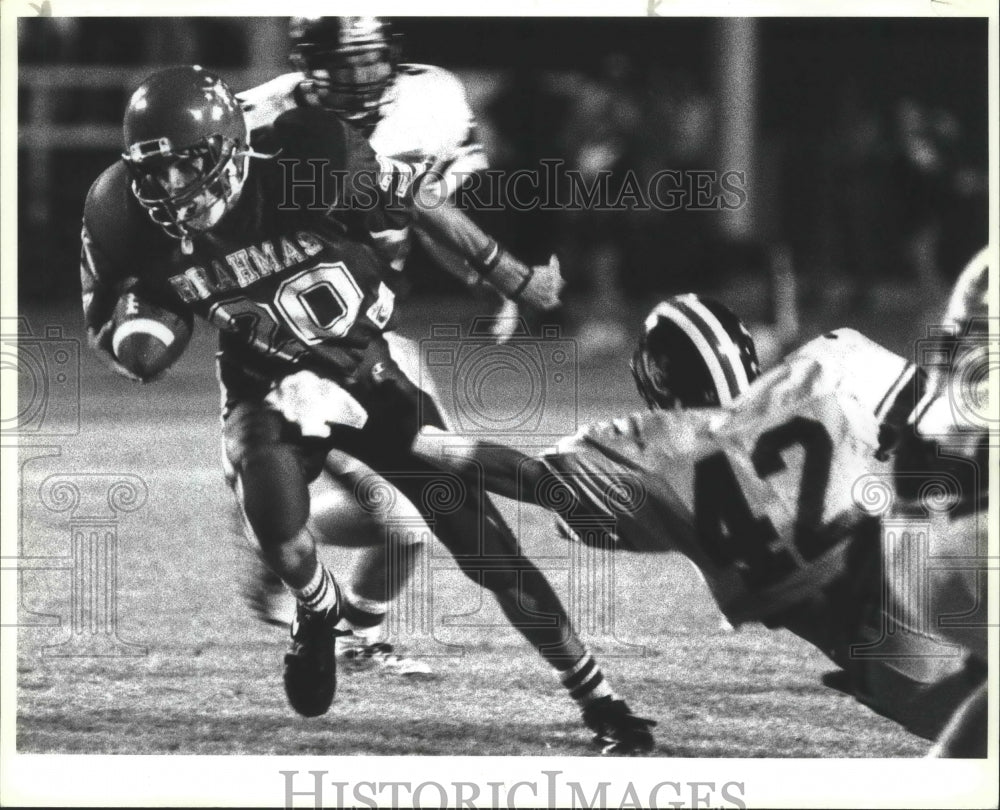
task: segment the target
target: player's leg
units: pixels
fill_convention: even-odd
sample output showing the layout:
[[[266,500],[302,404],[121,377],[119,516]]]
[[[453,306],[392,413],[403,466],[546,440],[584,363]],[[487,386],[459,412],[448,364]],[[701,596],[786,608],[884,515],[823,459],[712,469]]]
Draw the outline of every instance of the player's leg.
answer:
[[[371,558],[373,549],[380,551],[386,539],[385,525],[371,513],[360,506],[355,493],[368,476],[375,475],[369,469],[338,451],[333,451],[327,458],[326,467],[311,487],[310,513],[307,526],[317,543],[357,549],[354,570],[341,583],[342,613],[353,616],[350,605],[362,606],[367,611],[370,603],[374,604],[385,574],[377,570],[373,573],[358,573],[358,568]],[[253,561],[253,567],[245,586],[245,596],[252,610],[263,622],[286,627],[295,613],[295,601],[281,580],[257,554]],[[358,626],[378,625],[381,619],[375,618]],[[351,586],[359,580],[363,585],[355,592]],[[378,561],[386,557],[383,552],[375,555]],[[349,639],[345,637],[338,642],[338,648]]]
[[[606,753],[632,753],[650,751],[653,743],[649,729],[654,723],[634,716],[623,701],[613,693],[600,668],[577,635],[562,604],[546,577],[523,553],[518,542],[491,500],[473,487],[466,487],[462,504],[456,509],[441,510],[433,516],[436,534],[454,556],[465,575],[493,593],[508,620],[547,661],[581,709],[586,723],[597,733],[595,740]],[[395,423],[407,421],[401,411],[416,407],[425,425],[435,422],[435,405],[404,377],[388,376],[379,386],[374,399],[382,413],[372,408],[364,442],[354,453],[391,482],[414,504],[422,504],[425,487],[442,473],[409,453],[409,448],[383,439],[392,433],[385,419]]]
[[[387,533],[385,521],[375,520],[371,514],[360,508],[355,497],[314,502],[311,525],[322,542],[342,544],[342,526],[350,526],[350,533],[364,540],[342,588],[343,616],[340,627],[351,632],[338,640],[338,651],[358,663],[374,662],[388,671],[401,675],[428,674],[430,670],[428,663],[397,653],[385,640],[384,623],[388,608],[411,579],[424,546],[423,532],[412,531],[404,538],[397,533]],[[338,484],[341,492],[357,493],[371,481],[372,471],[354,459],[334,450],[327,458],[322,478],[327,486]],[[433,381],[422,374],[418,343],[389,332],[385,337],[393,361],[409,380],[417,380],[433,402],[435,398]],[[388,521],[420,524],[420,513],[404,498],[396,498]]]
[[[402,653],[386,638],[385,620],[389,605],[409,580],[430,533],[419,512],[401,495],[395,495],[388,519],[376,518],[372,510],[359,505],[366,492],[393,486],[354,458],[335,451],[328,456],[313,504],[309,526],[322,541],[357,548],[351,569],[341,590],[342,605],[339,629],[347,632],[337,639],[337,655],[358,668],[374,665],[386,673],[403,676],[428,675],[432,670],[427,662]],[[389,523],[395,526],[406,525],[407,531],[390,530]]]
[[[334,651],[335,626],[339,617],[337,586],[332,574],[317,559],[315,542],[306,524],[309,511],[308,475],[317,473],[326,449],[309,446],[282,417],[254,396],[238,399],[229,394],[222,419],[226,456],[235,484],[234,488],[247,524],[259,544],[262,558],[297,598],[297,611],[292,627],[292,645],[285,657],[284,681],[289,702],[298,713],[308,716],[323,714],[331,705],[337,687]]]
[[[356,609],[352,626],[374,636],[373,630],[382,626],[389,603],[393,602],[411,578],[424,544],[416,541],[397,544],[375,543],[360,553],[345,587],[345,601]],[[391,332],[384,336],[394,363],[408,380],[416,380],[421,388],[435,405],[435,415],[440,418],[433,381],[421,370],[419,345],[414,341]],[[326,471],[357,491],[357,487],[363,486],[366,472],[355,465],[345,465],[333,455],[327,460]],[[412,505],[397,500],[399,514],[391,514],[390,519],[420,517]]]
[[[979,758],[988,756],[988,685],[985,680],[966,700],[956,711],[930,751],[928,756],[938,758]]]
[[[595,733],[594,740],[604,753],[625,754],[649,752],[654,745],[650,728],[656,723],[636,716],[612,690],[596,660],[577,635],[558,596],[545,576],[523,553],[515,537],[492,502],[483,494],[469,491],[461,509],[435,518],[435,532],[455,558],[463,573],[474,582],[493,593],[506,618],[552,667],[560,682],[580,708],[585,722]],[[404,474],[394,481],[403,493],[417,498],[425,483]],[[416,482],[418,491],[408,492]],[[387,472],[386,477],[392,481],[396,477]]]

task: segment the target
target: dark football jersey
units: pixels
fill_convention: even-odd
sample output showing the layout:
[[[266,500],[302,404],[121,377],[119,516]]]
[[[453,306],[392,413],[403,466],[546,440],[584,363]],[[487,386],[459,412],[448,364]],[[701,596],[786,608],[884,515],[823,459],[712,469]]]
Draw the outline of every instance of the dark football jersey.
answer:
[[[252,158],[240,199],[215,228],[192,239],[188,245],[165,234],[133,197],[128,169],[121,161],[111,166],[93,184],[84,207],[82,277],[86,325],[98,343],[120,293],[127,286],[152,301],[181,313],[193,312],[223,331],[223,351],[244,352],[277,375],[294,366],[312,369],[339,380],[349,380],[371,339],[392,326],[394,301],[393,276],[374,251],[367,234],[374,221],[397,223],[408,218],[408,187],[412,179],[402,164],[380,161],[364,140],[331,114],[299,109],[281,117],[271,133],[255,142],[255,148],[273,156]]]

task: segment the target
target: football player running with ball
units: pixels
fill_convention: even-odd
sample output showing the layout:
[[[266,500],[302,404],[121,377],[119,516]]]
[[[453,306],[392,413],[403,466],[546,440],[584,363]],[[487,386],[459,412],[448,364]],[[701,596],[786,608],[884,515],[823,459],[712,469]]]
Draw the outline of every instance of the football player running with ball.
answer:
[[[142,83],[132,96],[123,119],[125,154],[96,180],[85,201],[81,266],[85,320],[92,345],[120,370],[124,359],[113,352],[117,302],[124,294],[188,317],[194,313],[219,329],[218,375],[222,386],[224,447],[240,506],[267,563],[297,597],[291,647],[285,657],[284,682],[290,705],[303,716],[326,713],[336,690],[335,639],[344,604],[334,577],[317,559],[315,543],[307,525],[310,503],[309,485],[334,447],[364,462],[417,504],[434,468],[411,454],[409,443],[418,424],[444,426],[433,403],[394,363],[384,334],[393,328],[395,276],[370,243],[369,232],[406,227],[415,177],[404,164],[381,161],[361,137],[331,112],[302,107],[285,112],[250,145],[243,113],[234,95],[218,77],[195,66],[161,70]],[[652,747],[651,722],[635,716],[610,690],[595,662],[576,636],[551,586],[525,556],[493,505],[479,493],[468,491],[454,509],[435,514],[436,531],[468,576],[493,592],[506,615],[562,677],[580,703],[585,721],[615,753],[646,751]],[[274,155],[290,162],[318,161],[341,177],[333,205],[289,205],[283,166]],[[307,197],[315,201],[325,185],[319,177]],[[476,565],[479,555],[489,556],[492,566]],[[540,614],[557,620],[538,628]]]
[[[851,330],[838,330],[811,341],[760,377],[753,341],[736,316],[717,303],[686,294],[661,303],[650,315],[632,366],[637,385],[651,411],[584,428],[548,453],[529,457],[512,448],[427,429],[416,438],[414,451],[446,469],[482,478],[488,490],[556,511],[564,533],[595,545],[639,552],[681,551],[697,566],[724,615],[734,625],[752,621],[788,629],[815,646],[842,668],[823,680],[928,740],[938,736],[950,716],[985,682],[983,668],[919,626],[908,626],[884,601],[880,521],[859,506],[857,485],[875,476],[893,480],[891,452],[915,400],[916,367]]]
[[[429,166],[420,193],[446,200],[474,173],[487,168],[486,154],[476,138],[474,117],[459,79],[444,69],[429,65],[400,63],[398,39],[389,20],[378,17],[294,17],[290,19],[291,63],[296,70],[238,94],[251,130],[269,126],[281,113],[301,107],[331,109],[367,138],[377,155]],[[351,631],[337,640],[338,654],[358,664],[373,664],[392,674],[406,675],[430,672],[426,661],[399,654],[385,638],[386,612],[411,577],[424,544],[412,535],[404,541],[359,505],[354,494],[372,483],[372,471],[336,452],[329,459],[320,483],[330,488],[316,499],[311,527],[319,540],[361,548],[351,578],[343,587],[345,609],[340,628]],[[511,265],[522,275],[559,268],[554,256],[548,268],[526,268],[457,210],[415,208],[413,223],[404,229],[383,229],[372,234],[405,284],[404,265],[413,239],[417,239],[439,267],[467,284],[492,282],[492,263]],[[247,590],[251,605],[263,621],[285,625],[292,608],[281,584],[265,566],[257,566]],[[419,374],[419,345],[392,332],[388,338],[393,359],[434,398],[434,392],[427,374]],[[497,323],[497,334],[516,323],[517,304],[509,294]],[[397,499],[394,518],[410,505]]]

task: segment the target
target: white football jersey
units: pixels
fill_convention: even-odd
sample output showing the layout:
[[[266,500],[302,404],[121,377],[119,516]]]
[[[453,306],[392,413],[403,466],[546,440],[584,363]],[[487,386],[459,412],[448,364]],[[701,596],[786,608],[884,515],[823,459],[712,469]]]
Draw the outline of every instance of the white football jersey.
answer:
[[[792,605],[844,572],[852,533],[867,516],[857,503],[857,483],[873,472],[891,474],[891,462],[879,460],[879,428],[885,414],[914,373],[913,365],[851,330],[839,330],[813,340],[757,380],[731,408],[648,412],[588,427],[559,443],[555,453],[542,457],[557,479],[571,479],[578,503],[562,515],[572,532],[605,531],[625,547],[639,551],[681,550],[699,568],[723,612],[733,624],[763,618]]]
[[[461,81],[447,70],[431,65],[401,64],[383,99],[381,118],[369,138],[369,143],[378,154],[412,163],[430,163],[445,176],[450,178],[487,168],[486,155],[475,136],[475,121]],[[312,103],[308,79],[300,72],[284,74],[256,87],[237,94],[243,107],[249,131],[271,124],[282,113],[302,104]]]
[[[431,177],[440,178],[445,197],[450,197],[470,174],[488,168],[486,154],[476,138],[475,121],[461,81],[447,70],[434,66],[415,64],[402,64],[397,67],[397,75],[384,94],[380,120],[368,139],[373,150],[383,157],[422,165],[432,171]],[[297,106],[319,103],[311,91],[310,81],[300,71],[281,75],[261,85],[237,94],[243,108],[249,132],[270,125],[280,114]],[[402,270],[409,252],[409,228],[398,231],[380,231],[371,235],[382,252],[390,255],[389,264],[396,270]],[[479,277],[454,250],[435,246],[436,240],[418,232],[436,260],[469,284]]]
[[[381,117],[369,139],[374,150],[381,154],[410,162],[432,161],[435,169],[451,179],[487,168],[486,154],[476,139],[474,115],[468,103],[463,85],[455,75],[439,67],[413,64],[399,65],[397,78],[388,89]]]

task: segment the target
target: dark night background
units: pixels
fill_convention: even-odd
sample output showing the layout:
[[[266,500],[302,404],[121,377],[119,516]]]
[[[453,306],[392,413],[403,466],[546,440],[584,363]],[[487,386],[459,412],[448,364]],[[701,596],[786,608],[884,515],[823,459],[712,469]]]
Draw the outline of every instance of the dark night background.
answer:
[[[759,19],[751,25],[744,65],[753,70],[750,218],[734,225],[706,212],[508,212],[482,217],[482,222],[527,260],[538,262],[558,250],[573,294],[642,296],[691,288],[710,288],[763,272],[778,245],[791,255],[803,292],[828,290],[832,279],[863,305],[867,281],[875,277],[921,287],[946,282],[987,238],[987,28],[985,19]],[[434,18],[395,18],[404,61],[433,63],[455,70],[464,81],[494,167],[529,168],[548,156],[582,167],[596,154],[611,154],[604,165],[617,175],[631,169],[641,178],[661,168],[728,168],[718,146],[730,112],[722,100],[727,74],[720,19]],[[156,65],[197,61],[220,71],[237,90],[287,70],[285,18],[24,18],[19,22],[19,276],[22,299],[76,296],[79,221],[84,195],[92,180],[118,153],[117,129],[128,93]],[[413,269],[425,290],[453,289],[453,283],[419,268]]]

